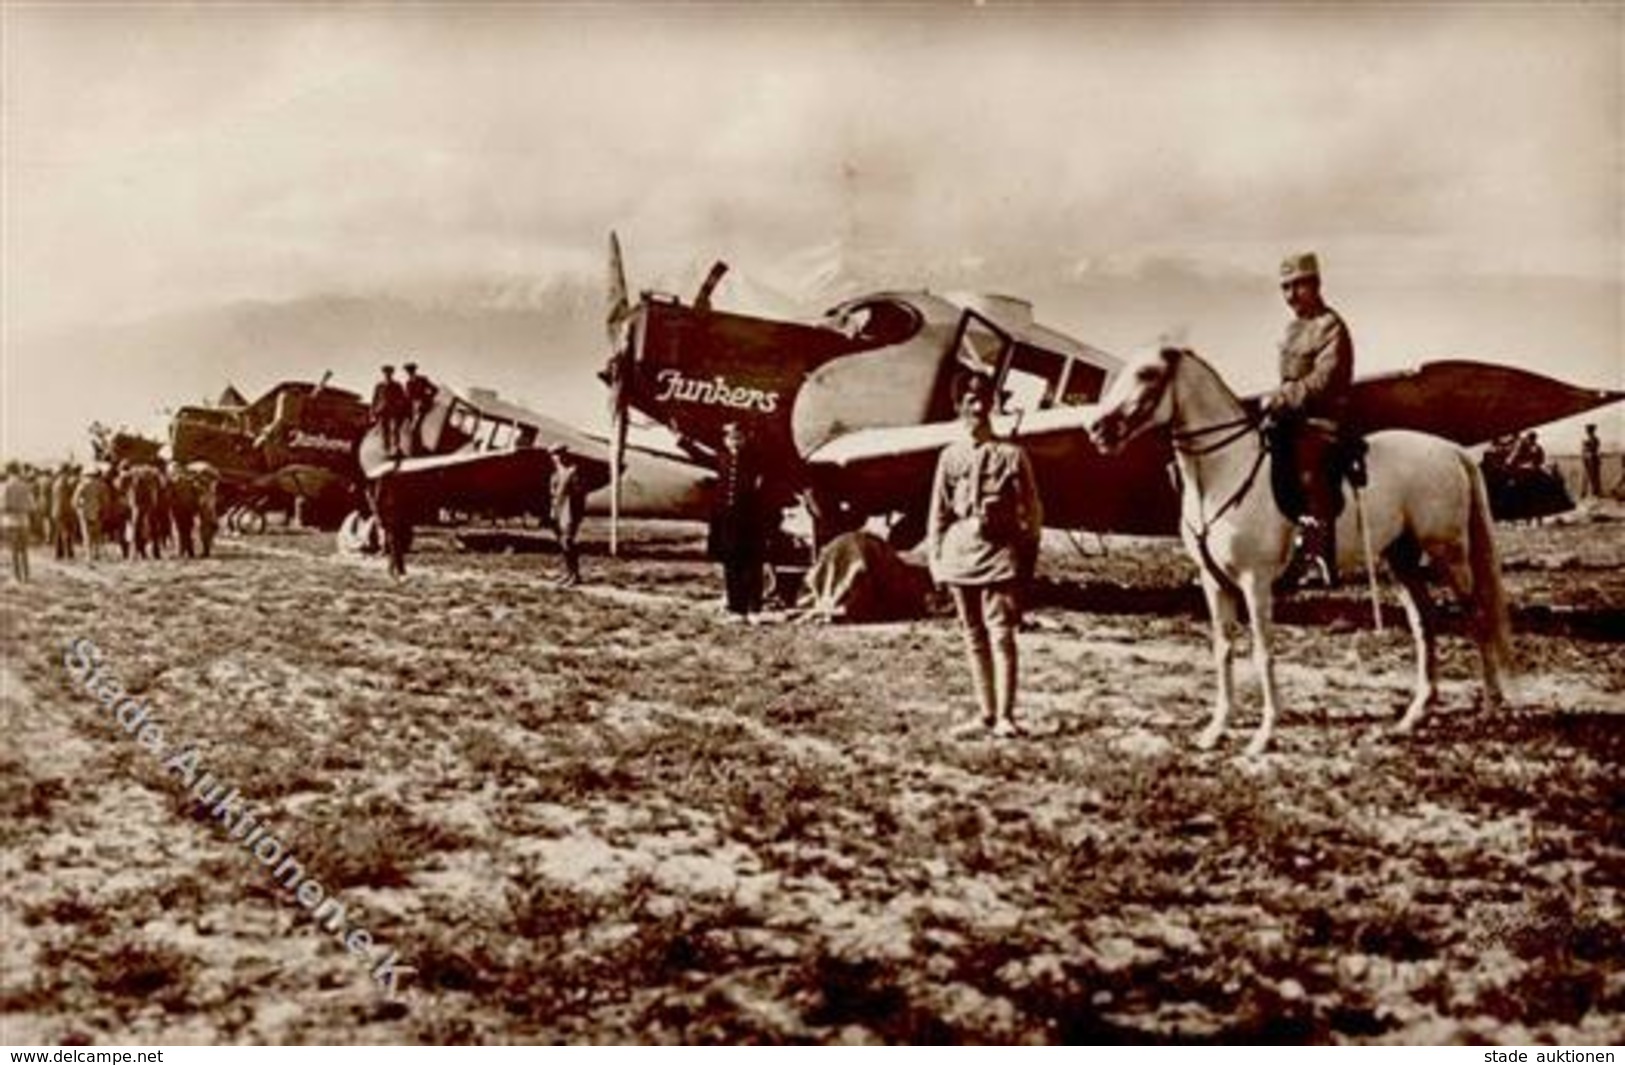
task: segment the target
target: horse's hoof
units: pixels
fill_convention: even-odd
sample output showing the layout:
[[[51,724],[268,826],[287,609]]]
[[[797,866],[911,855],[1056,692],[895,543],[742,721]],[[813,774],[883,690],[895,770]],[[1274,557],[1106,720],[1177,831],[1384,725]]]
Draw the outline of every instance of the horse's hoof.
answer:
[[[1216,730],[1206,730],[1195,738],[1195,746],[1199,749],[1205,751],[1211,751],[1216,745],[1219,738],[1219,732]]]
[[[1269,742],[1267,738],[1254,738],[1246,747],[1243,753],[1244,757],[1251,758],[1256,758],[1263,754],[1267,749]]]

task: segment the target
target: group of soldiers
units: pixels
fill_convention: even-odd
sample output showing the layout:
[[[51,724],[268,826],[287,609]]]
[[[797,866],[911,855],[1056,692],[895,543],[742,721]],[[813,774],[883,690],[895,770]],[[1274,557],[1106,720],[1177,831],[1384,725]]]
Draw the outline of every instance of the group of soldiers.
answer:
[[[382,365],[381,377],[374,389],[370,409],[373,422],[380,428],[387,453],[392,458],[419,454],[423,445],[421,434],[422,423],[438,392],[438,388],[426,376],[420,375],[415,362],[405,362],[403,366],[406,376],[404,381],[396,380],[393,365]]]
[[[1483,456],[1482,464],[1487,471],[1494,473],[1506,473],[1515,475],[1520,473],[1541,472],[1546,469],[1546,455],[1536,432],[1531,430],[1523,434],[1509,434],[1496,438],[1490,445]]]
[[[209,556],[218,528],[217,500],[218,474],[204,463],[185,469],[172,462],[165,467],[118,462],[84,468],[67,462],[53,471],[13,462],[7,465],[0,501],[0,519],[11,556],[14,577],[20,581],[29,579],[28,551],[32,545],[50,545],[58,560],[73,560],[81,550],[86,558],[95,562],[116,547],[121,558],[158,558],[167,549],[184,557]]]

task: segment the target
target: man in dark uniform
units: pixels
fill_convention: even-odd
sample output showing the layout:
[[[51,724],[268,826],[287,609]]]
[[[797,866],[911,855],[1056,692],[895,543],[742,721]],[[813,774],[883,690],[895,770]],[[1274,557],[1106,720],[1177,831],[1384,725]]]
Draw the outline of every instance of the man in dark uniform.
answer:
[[[1300,521],[1302,560],[1320,568],[1323,582],[1334,587],[1337,580],[1335,521],[1341,492],[1336,465],[1338,442],[1353,377],[1354,347],[1351,335],[1342,318],[1322,301],[1320,271],[1316,255],[1308,253],[1286,257],[1281,266],[1281,292],[1294,315],[1279,346],[1281,387],[1265,399],[1264,408],[1275,420],[1275,462],[1286,463],[1302,496],[1303,516]]]
[[[409,421],[407,441],[408,454],[420,454],[424,446],[421,435],[421,427],[438,391],[437,387],[425,377],[417,374],[417,365],[413,362],[407,362],[403,365],[407,375],[404,389],[409,411]]]
[[[1582,462],[1586,495],[1593,498],[1602,496],[1601,452],[1600,440],[1595,422],[1585,425],[1582,443]]]
[[[1509,465],[1515,470],[1526,473],[1544,471],[1546,459],[1544,449],[1540,444],[1537,432],[1530,430],[1519,439],[1513,450]]]
[[[73,505],[73,498],[78,482],[77,469],[70,464],[64,463],[52,484],[52,509],[55,537],[55,558],[60,559],[72,559],[74,555],[74,546],[77,539],[77,514]]]
[[[393,458],[401,457],[401,429],[408,417],[410,408],[405,389],[394,377],[394,367],[385,364],[382,368],[382,379],[376,384],[372,399],[371,412],[374,422],[380,429],[386,453]]]
[[[761,475],[740,424],[730,422],[724,428],[724,445],[719,473],[718,504],[712,520],[708,545],[711,556],[723,563],[727,606],[730,613],[743,620],[762,609],[762,580],[766,551],[761,495]]]
[[[555,467],[551,481],[551,514],[555,533],[566,571],[557,582],[561,587],[572,587],[580,583],[579,554],[577,535],[585,512],[587,490],[579,466],[564,444],[558,443],[551,446],[550,453]]]

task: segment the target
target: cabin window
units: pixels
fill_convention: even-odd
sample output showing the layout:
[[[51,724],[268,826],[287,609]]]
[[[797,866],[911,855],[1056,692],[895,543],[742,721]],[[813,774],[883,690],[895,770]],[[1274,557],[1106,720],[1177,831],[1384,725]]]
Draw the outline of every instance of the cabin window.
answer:
[[[480,419],[476,413],[467,407],[459,403],[452,408],[449,421],[452,427],[467,438],[474,438],[478,432]]]
[[[870,299],[836,307],[828,315],[837,329],[847,336],[866,345],[885,346],[899,344],[911,338],[921,328],[922,318],[916,309],[900,301],[885,299]]]
[[[1103,390],[1106,378],[1106,372],[1103,368],[1078,360],[1072,360],[1061,396],[1060,403],[1068,405],[1084,405],[1097,402]]]
[[[958,348],[956,356],[960,364],[981,373],[996,375],[999,371],[1007,341],[1005,337],[990,326],[978,316],[968,314],[962,321],[962,328],[958,335]]]
[[[1001,384],[1002,409],[1013,411],[1031,411],[1052,406],[1061,386],[1067,367],[1067,358],[1061,354],[1017,343],[1012,349],[1007,369]]]
[[[502,422],[492,422],[486,442],[486,447],[493,450],[506,449],[513,445],[515,438],[515,428],[512,423]]]

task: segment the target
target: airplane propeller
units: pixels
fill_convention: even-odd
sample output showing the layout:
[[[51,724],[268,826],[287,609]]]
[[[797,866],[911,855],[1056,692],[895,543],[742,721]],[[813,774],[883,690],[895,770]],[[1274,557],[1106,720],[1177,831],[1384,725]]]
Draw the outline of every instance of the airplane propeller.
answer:
[[[611,479],[609,551],[612,556],[618,555],[618,526],[622,489],[621,478],[627,438],[629,376],[631,372],[632,342],[629,326],[632,310],[629,300],[621,249],[617,234],[612,230],[609,237],[608,290],[606,325],[611,354],[608,370],[611,423],[610,474]]]

